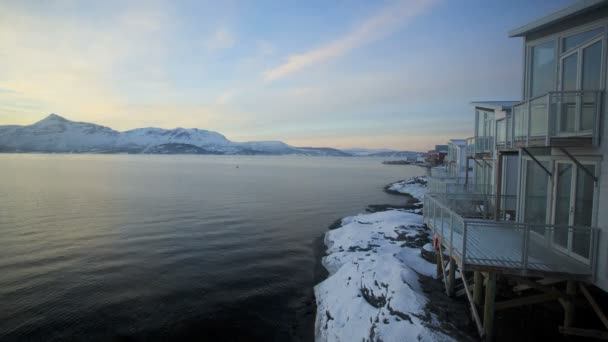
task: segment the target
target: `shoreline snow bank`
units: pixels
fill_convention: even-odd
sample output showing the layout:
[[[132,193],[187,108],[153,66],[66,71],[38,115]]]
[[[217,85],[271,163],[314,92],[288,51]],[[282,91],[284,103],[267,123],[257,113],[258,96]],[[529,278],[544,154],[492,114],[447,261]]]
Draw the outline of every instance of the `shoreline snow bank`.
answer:
[[[422,216],[402,210],[389,210],[370,214],[364,214],[343,218],[341,227],[327,232],[325,238],[328,253],[321,261],[329,273],[329,277],[314,288],[317,305],[317,313],[315,325],[315,336],[317,341],[452,341],[453,339],[442,332],[437,317],[426,309],[428,301],[419,283],[420,276],[435,277],[436,266],[420,257],[420,247],[428,242],[428,232],[422,224]]]
[[[428,190],[427,185],[427,180],[426,176],[419,176],[389,184],[384,189],[389,192],[394,193],[409,195],[422,202],[424,199],[424,197]]]

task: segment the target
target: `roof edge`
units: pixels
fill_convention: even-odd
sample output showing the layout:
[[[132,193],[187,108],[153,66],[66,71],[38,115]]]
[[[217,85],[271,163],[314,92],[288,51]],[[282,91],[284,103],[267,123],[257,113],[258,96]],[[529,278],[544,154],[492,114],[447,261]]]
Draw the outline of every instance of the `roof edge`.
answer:
[[[509,37],[522,37],[534,31],[536,31],[564,20],[568,18],[588,11],[600,6],[608,4],[608,0],[580,0],[575,3],[567,7],[546,15],[514,29],[508,32]]]

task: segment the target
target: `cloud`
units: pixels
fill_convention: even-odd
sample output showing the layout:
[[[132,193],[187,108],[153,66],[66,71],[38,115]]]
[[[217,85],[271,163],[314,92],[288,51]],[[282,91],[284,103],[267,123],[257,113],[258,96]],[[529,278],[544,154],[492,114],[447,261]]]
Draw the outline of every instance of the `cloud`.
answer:
[[[222,105],[226,104],[231,100],[235,93],[235,91],[225,91],[216,98],[215,103],[218,105]]]
[[[226,49],[232,47],[236,42],[236,38],[233,33],[223,28],[220,28],[213,33],[209,39],[205,44],[205,47],[210,51],[216,51]]]
[[[403,26],[410,20],[423,13],[430,8],[435,0],[404,0],[390,6],[385,7],[373,16],[365,20],[344,36],[333,41],[327,44],[306,52],[289,56],[286,62],[265,72],[263,77],[267,81],[273,81],[284,77],[310,66],[321,63],[341,56],[356,48],[372,42],[385,36]]]

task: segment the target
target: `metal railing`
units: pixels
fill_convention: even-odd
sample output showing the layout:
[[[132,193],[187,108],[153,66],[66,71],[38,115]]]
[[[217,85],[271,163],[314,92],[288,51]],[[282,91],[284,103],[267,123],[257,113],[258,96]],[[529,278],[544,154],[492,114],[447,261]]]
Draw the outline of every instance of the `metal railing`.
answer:
[[[505,149],[513,147],[513,128],[512,126],[513,120],[512,116],[506,116],[506,117],[496,120],[496,149]]]
[[[512,146],[548,146],[552,144],[551,139],[558,138],[591,138],[593,145],[598,146],[599,140],[603,91],[589,90],[582,90],[578,91],[553,91],[517,104],[512,109],[512,126],[506,129],[511,131],[512,139],[505,138],[505,144],[512,144]]]
[[[495,138],[494,136],[476,136],[475,139],[475,153],[492,153],[494,148],[494,144]]]
[[[482,198],[478,196],[467,197],[427,195],[424,199],[424,221],[440,239],[442,245],[448,249],[451,256],[456,257],[462,270],[472,266],[488,267],[509,269],[513,272],[523,274],[532,271],[547,273],[560,273],[594,277],[599,229],[592,227],[564,226],[483,219],[478,216],[491,213],[491,200],[484,204]]]
[[[445,166],[442,166],[438,167],[434,167],[430,169],[431,177],[440,179],[447,178],[451,178],[455,177],[455,176],[451,174],[449,170]]]
[[[432,194],[458,194],[463,193],[484,194],[490,194],[492,190],[492,184],[476,184],[471,182],[471,178],[467,184],[466,177],[440,178],[429,177],[427,181],[428,192]]]
[[[470,137],[466,139],[466,155],[469,157],[473,157],[475,154],[475,146],[476,142],[475,141],[475,137]]]
[[[466,139],[467,143],[466,148],[466,152],[468,157],[473,157],[477,154],[482,153],[493,153],[495,145],[495,136],[477,136],[475,137],[471,137]]]

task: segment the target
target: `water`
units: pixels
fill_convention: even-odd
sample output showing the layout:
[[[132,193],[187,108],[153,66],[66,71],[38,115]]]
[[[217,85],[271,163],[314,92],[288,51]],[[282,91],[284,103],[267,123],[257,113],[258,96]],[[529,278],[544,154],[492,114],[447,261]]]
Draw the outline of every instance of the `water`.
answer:
[[[386,183],[424,173],[419,167],[382,165],[378,159],[356,158],[97,155],[68,155],[0,154],[0,340],[165,340],[170,339],[295,341],[312,339],[314,321],[313,274],[316,262],[313,256],[313,242],[338,218],[363,211],[368,204],[400,203],[403,199],[383,193],[382,188]]]

